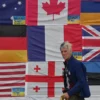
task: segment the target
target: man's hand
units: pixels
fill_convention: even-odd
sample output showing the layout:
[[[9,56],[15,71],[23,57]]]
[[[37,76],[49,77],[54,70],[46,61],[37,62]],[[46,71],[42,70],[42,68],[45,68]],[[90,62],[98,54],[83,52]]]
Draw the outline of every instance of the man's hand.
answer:
[[[68,93],[64,93],[63,96],[68,99],[69,97]]]

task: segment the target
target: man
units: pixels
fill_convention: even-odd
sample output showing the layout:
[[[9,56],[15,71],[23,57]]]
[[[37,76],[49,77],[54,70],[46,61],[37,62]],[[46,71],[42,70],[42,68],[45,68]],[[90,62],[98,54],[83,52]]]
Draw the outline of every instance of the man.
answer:
[[[64,79],[64,87],[65,89],[63,91],[63,97],[65,97],[67,99],[71,100],[72,97],[75,96],[77,97],[77,100],[84,100],[85,97],[89,97],[90,96],[90,92],[89,87],[87,81],[86,69],[82,62],[79,61],[75,59],[72,55],[72,44],[67,41],[63,43],[62,43],[60,47],[60,49],[62,56],[63,57],[65,61],[64,62],[65,68],[63,73]]]

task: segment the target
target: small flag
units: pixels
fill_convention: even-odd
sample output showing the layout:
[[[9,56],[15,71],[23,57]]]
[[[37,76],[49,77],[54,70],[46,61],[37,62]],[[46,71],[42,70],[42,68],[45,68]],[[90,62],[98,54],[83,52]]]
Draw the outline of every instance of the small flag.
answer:
[[[17,97],[22,97],[20,96],[24,97],[25,95],[25,88],[12,88],[12,92],[11,95]]]

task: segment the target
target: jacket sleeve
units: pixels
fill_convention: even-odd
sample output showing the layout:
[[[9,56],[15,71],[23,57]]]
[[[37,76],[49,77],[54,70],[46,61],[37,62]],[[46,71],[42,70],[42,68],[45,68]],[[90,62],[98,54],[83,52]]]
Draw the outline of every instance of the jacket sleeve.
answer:
[[[68,95],[71,96],[76,93],[80,92],[80,91],[84,85],[86,81],[86,76],[85,78],[86,73],[86,69],[85,72],[83,71],[82,67],[83,67],[81,62],[79,63],[74,66],[75,68],[76,79],[77,81],[75,85],[72,87],[74,88],[72,88],[66,93],[70,94]]]

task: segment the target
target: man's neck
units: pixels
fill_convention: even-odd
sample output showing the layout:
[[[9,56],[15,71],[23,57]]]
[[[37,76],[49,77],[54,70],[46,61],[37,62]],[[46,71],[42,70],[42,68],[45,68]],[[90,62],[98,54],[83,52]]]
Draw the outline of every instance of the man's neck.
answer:
[[[71,57],[73,55],[71,55],[64,61],[68,62],[68,61]]]

